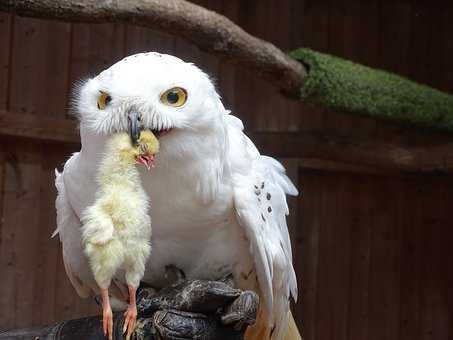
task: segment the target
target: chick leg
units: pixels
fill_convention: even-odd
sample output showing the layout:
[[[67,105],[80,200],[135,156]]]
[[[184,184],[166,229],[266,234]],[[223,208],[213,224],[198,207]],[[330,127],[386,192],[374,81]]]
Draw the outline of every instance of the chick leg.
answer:
[[[133,332],[135,328],[137,316],[136,295],[136,288],[130,285],[128,285],[129,295],[129,304],[127,309],[124,314],[124,317],[123,334],[127,332],[126,336],[126,340],[129,340],[131,335]]]
[[[101,293],[103,309],[103,328],[104,336],[108,337],[109,340],[112,340],[113,336],[113,316],[108,293],[108,289],[101,289]]]

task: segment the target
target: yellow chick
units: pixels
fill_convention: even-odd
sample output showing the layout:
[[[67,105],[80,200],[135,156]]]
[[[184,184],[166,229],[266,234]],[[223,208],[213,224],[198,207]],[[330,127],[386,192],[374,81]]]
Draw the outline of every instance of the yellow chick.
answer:
[[[88,207],[84,212],[82,218],[82,243],[84,251],[89,261],[95,279],[100,289],[103,305],[103,326],[104,334],[111,340],[113,329],[113,320],[108,291],[112,278],[120,267],[124,270],[129,292],[129,304],[125,314],[123,333],[127,332],[128,340],[135,327],[137,313],[136,304],[136,290],[144,274],[146,262],[150,254],[151,221],[148,213],[149,199],[142,186],[138,170],[135,164],[142,164],[149,168],[154,166],[154,156],[159,150],[159,144],[157,139],[151,131],[146,130],[141,133],[136,145],[132,145],[130,138],[126,133],[118,133],[112,136],[107,142],[104,156],[99,166],[97,179],[99,186],[94,204]]]

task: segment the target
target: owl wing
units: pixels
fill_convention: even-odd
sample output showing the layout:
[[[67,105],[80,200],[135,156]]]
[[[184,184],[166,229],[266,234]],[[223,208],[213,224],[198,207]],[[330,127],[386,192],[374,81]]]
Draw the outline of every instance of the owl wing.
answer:
[[[236,141],[232,147],[237,149],[234,153],[241,154],[238,148],[243,148],[242,159],[249,165],[233,175],[234,187],[234,205],[239,224],[243,227],[250,244],[250,249],[254,262],[264,314],[272,333],[270,338],[279,339],[286,328],[289,309],[289,297],[297,298],[297,283],[294,269],[292,263],[292,255],[290,239],[285,216],[289,213],[285,194],[298,195],[297,190],[285,173],[283,166],[273,158],[260,155],[253,144],[247,136],[238,134],[236,130],[234,136],[241,139],[239,145]],[[240,125],[236,122],[236,127]]]

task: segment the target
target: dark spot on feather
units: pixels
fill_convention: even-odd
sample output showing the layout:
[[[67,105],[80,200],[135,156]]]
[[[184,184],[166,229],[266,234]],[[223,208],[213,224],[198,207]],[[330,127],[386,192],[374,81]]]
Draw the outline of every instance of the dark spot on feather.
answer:
[[[264,182],[262,182],[261,185],[261,189],[265,188],[264,187]]]
[[[272,336],[275,330],[276,326],[274,325],[273,325],[271,330],[270,333],[270,338],[272,338]]]
[[[256,185],[253,186],[255,187],[253,188],[258,189],[258,186]]]
[[[266,196],[267,200],[270,200],[271,198],[271,194],[269,193],[268,192]]]
[[[268,210],[269,213],[273,212],[272,211],[272,209],[270,205],[267,210]]]
[[[255,194],[258,195],[262,194],[261,193],[261,190],[257,189],[256,191],[255,189]]]
[[[266,221],[266,220],[263,214],[261,212],[261,217],[264,222]]]

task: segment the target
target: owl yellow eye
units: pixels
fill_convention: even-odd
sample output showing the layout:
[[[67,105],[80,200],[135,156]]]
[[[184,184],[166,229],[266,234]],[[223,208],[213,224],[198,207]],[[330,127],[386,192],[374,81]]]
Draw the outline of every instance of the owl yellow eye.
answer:
[[[166,91],[162,94],[160,98],[161,102],[167,105],[175,107],[179,107],[183,105],[184,105],[187,100],[187,93],[185,89],[179,87],[175,87]]]
[[[110,95],[107,93],[102,91],[98,91],[100,92],[99,98],[98,96],[97,106],[99,110],[104,110],[109,103],[110,103],[112,99]]]

